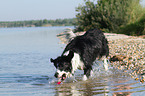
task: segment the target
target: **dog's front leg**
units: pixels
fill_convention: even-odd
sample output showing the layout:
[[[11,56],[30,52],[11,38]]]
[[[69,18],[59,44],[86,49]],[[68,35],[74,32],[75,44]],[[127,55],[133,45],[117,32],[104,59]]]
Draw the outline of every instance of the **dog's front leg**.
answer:
[[[108,69],[108,64],[106,56],[103,56],[104,64],[105,71],[109,70]]]
[[[89,66],[89,69],[88,67],[84,69],[84,73],[83,80],[85,81],[89,78],[91,73],[92,67]]]

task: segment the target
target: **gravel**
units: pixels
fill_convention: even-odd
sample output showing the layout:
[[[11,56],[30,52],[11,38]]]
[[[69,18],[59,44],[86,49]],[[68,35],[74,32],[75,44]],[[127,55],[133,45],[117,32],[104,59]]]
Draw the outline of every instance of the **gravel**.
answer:
[[[144,83],[145,79],[145,39],[141,38],[141,36],[139,37],[129,36],[122,34],[108,33],[104,33],[108,41],[109,45],[109,50],[110,52],[108,57],[110,60],[110,66],[116,68],[120,70],[123,70],[124,72],[128,72],[129,75],[136,80],[138,80],[143,83]],[[67,29],[67,31],[61,33],[56,36],[61,40],[61,43],[67,44],[70,40],[74,38],[74,36],[82,35],[86,32],[81,32],[73,34],[73,37],[70,33],[71,29]]]

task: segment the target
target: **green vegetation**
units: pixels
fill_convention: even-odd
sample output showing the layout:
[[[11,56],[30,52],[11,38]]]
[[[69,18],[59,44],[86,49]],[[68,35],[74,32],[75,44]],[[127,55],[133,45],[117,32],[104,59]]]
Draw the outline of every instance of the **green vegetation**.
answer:
[[[123,34],[132,35],[145,35],[145,8],[139,4],[141,0],[94,0],[93,2],[89,0],[84,0],[84,5],[80,5],[76,8],[76,12],[77,12],[76,18],[70,19],[65,19],[47,20],[48,19],[40,20],[21,21],[7,22],[0,22],[0,27],[29,27],[48,26],[76,26],[75,30],[76,32],[81,31],[85,31],[89,29],[99,28],[100,29],[106,32],[123,33]]]
[[[133,23],[131,23],[123,27],[120,27],[120,30],[117,32],[120,33],[134,36],[137,35],[137,36],[141,35],[145,35],[145,14],[142,18],[137,21]]]
[[[92,2],[89,0],[84,0],[84,5],[81,5],[75,10],[79,13],[75,16],[77,17],[76,27],[76,31],[83,31],[94,28],[98,28],[104,30],[109,30],[109,32],[122,33],[130,35],[145,35],[144,28],[145,30],[145,8],[143,8],[140,4],[140,0],[97,0],[93,2]]]
[[[46,19],[42,20],[36,20],[22,21],[18,21],[4,22],[0,22],[0,27],[32,27],[47,26],[74,26],[75,20],[77,19],[72,18],[74,19],[63,19],[49,20]]]

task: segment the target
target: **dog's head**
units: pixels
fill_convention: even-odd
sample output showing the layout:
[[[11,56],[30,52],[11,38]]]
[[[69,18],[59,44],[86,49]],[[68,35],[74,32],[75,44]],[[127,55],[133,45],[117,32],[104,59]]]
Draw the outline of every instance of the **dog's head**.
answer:
[[[59,78],[58,82],[59,81],[60,82],[66,79],[66,78],[71,76],[72,74],[72,66],[71,61],[74,55],[74,54],[71,50],[67,56],[60,56],[55,59],[52,59],[51,57],[51,62],[53,62],[55,67],[56,67],[57,70],[54,76],[57,78]]]

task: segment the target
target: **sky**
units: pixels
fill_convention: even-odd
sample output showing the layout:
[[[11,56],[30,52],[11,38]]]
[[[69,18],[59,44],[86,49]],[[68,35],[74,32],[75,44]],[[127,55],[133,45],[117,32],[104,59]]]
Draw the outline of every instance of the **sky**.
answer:
[[[52,19],[52,20],[56,19],[73,18],[77,15],[76,14],[75,8],[79,6],[79,4],[83,4],[84,2],[84,0],[0,0],[0,21],[13,21],[30,20],[37,20],[48,19],[48,20]],[[145,0],[142,0],[142,4],[145,5]]]
[[[75,9],[78,5],[83,3],[85,1],[81,0],[0,0],[0,21],[7,21],[24,20],[35,20],[44,19],[48,19],[71,18],[75,17],[76,13]]]

